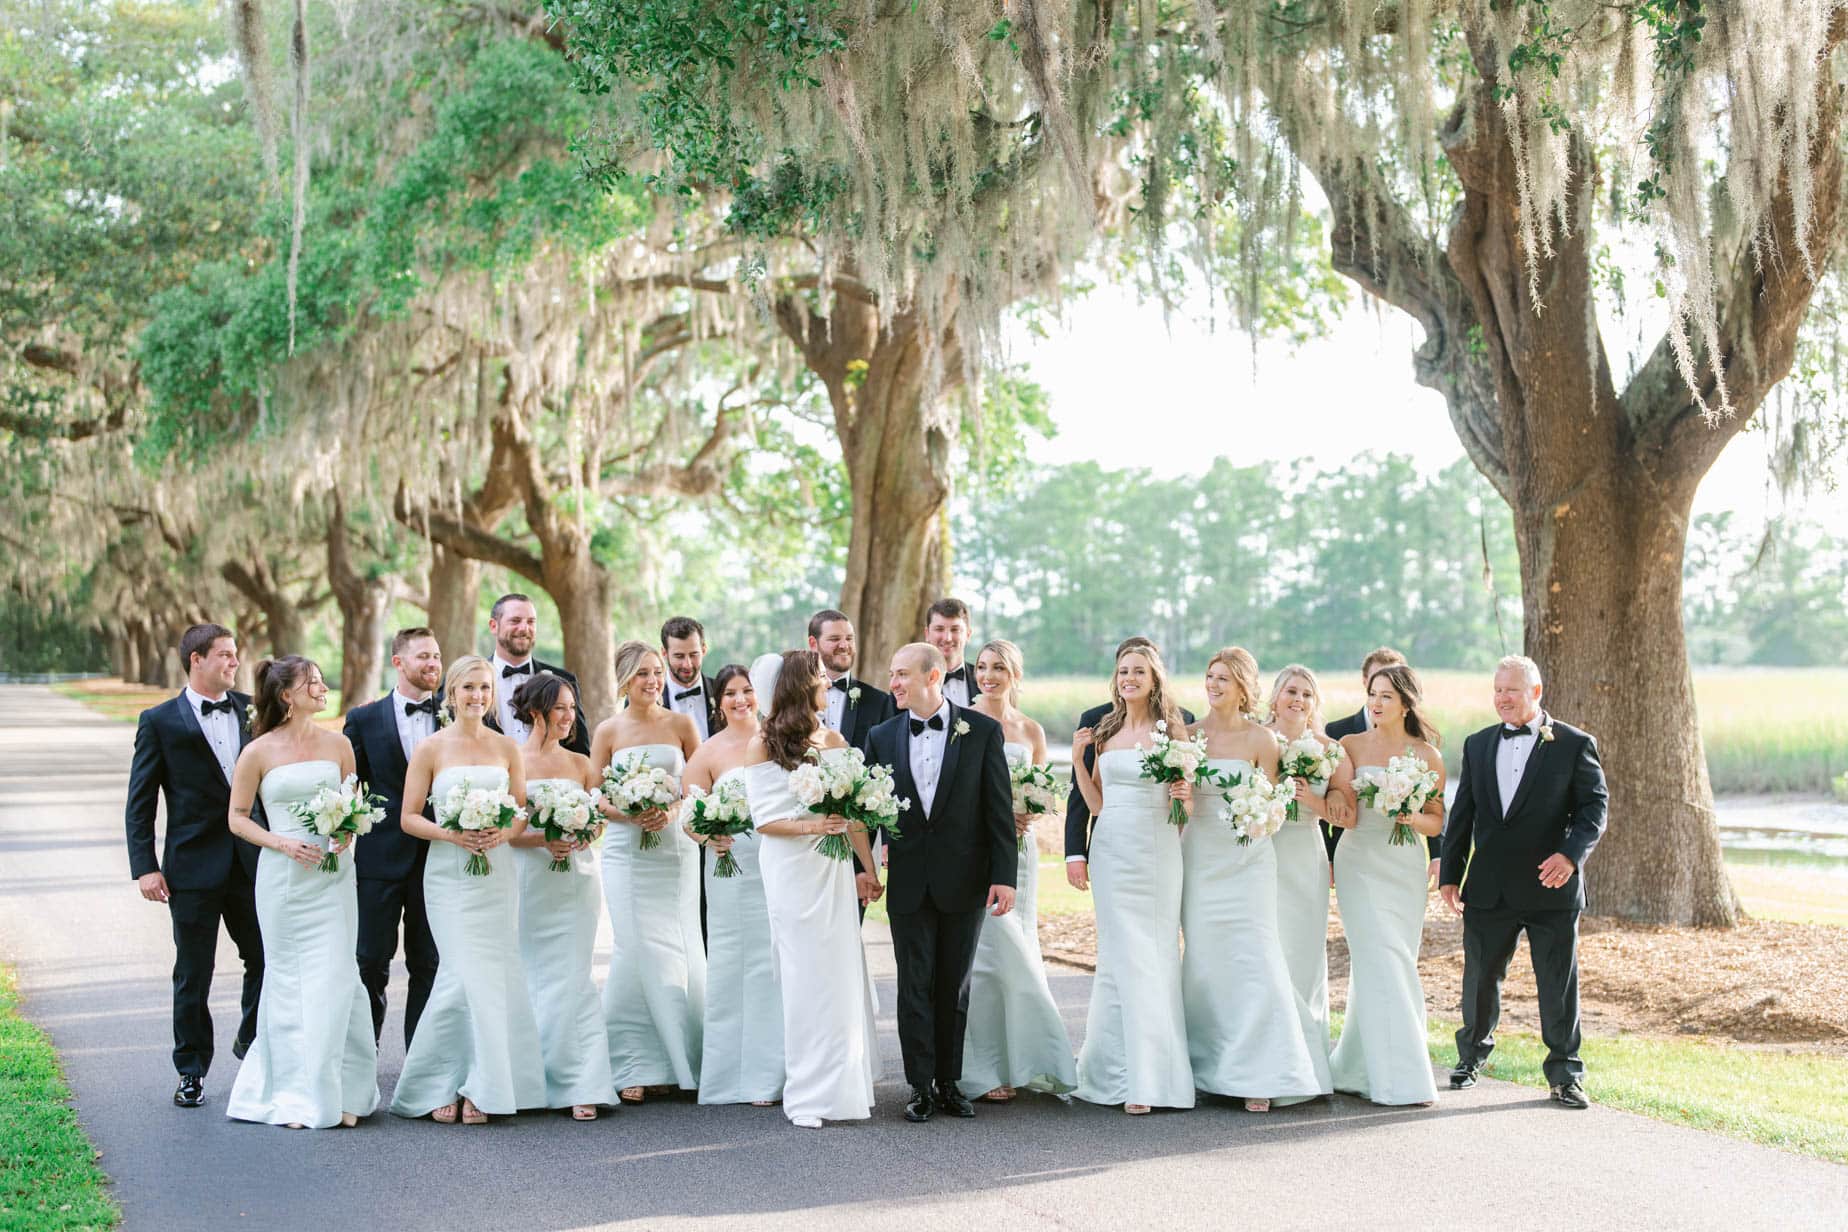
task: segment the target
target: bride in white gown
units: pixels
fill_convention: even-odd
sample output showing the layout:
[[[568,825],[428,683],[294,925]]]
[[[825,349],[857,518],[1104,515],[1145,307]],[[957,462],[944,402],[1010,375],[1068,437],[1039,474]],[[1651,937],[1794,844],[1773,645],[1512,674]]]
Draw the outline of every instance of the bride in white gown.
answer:
[[[845,740],[821,724],[827,683],[814,652],[803,650],[758,659],[750,675],[759,697],[770,697],[770,714],[745,755],[745,777],[752,817],[760,838],[759,861],[782,1002],[785,1049],[784,1113],[797,1127],[819,1128],[825,1120],[865,1119],[871,1115],[877,1069],[874,992],[860,937],[857,898],[876,898],[882,890],[874,871],[855,875],[853,862],[834,859],[813,850],[820,835],[846,833],[863,869],[874,868],[867,836],[842,818],[812,814],[789,790],[789,774],[811,754],[834,757],[846,751]]]

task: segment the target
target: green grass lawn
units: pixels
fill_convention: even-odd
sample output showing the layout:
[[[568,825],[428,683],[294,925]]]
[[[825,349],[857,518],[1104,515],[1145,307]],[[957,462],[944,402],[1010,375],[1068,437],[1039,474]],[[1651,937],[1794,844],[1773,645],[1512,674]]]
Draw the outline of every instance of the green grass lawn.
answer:
[[[106,1178],[96,1163],[96,1153],[67,1102],[71,1096],[48,1036],[19,1015],[16,977],[11,969],[0,965],[0,1228],[13,1232],[113,1228],[121,1215],[106,1189]]]

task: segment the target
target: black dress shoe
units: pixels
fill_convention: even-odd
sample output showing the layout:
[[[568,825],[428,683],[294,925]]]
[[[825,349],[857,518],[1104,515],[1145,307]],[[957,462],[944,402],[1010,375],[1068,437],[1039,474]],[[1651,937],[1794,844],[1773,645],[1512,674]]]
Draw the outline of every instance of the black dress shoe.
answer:
[[[1565,1107],[1573,1109],[1587,1109],[1590,1105],[1590,1101],[1581,1084],[1575,1081],[1551,1086],[1551,1098]]]
[[[1480,1067],[1476,1065],[1459,1063],[1449,1074],[1449,1084],[1451,1089],[1458,1090],[1470,1088],[1476,1085],[1480,1071]]]
[[[251,1045],[251,1041],[241,1040],[235,1040],[232,1050],[234,1057],[240,1061],[245,1058]]]
[[[173,1096],[173,1102],[180,1107],[198,1107],[204,1103],[203,1083],[200,1077],[182,1075]]]
[[[911,1096],[905,1106],[904,1115],[909,1122],[920,1123],[929,1120],[934,1111],[932,1096],[926,1087],[913,1087]]]
[[[934,1101],[939,1108],[952,1115],[962,1118],[971,1118],[975,1116],[975,1110],[971,1101],[963,1095],[953,1083],[938,1082],[934,1094]]]

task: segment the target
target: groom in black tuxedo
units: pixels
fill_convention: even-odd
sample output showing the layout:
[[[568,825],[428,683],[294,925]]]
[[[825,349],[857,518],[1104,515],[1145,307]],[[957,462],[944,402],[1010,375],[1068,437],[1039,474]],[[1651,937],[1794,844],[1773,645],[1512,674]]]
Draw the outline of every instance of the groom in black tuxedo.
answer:
[[[915,643],[901,648],[892,659],[890,682],[900,713],[871,731],[869,760],[892,766],[897,795],[911,804],[898,820],[901,836],[889,840],[887,904],[897,968],[897,1023],[906,1077],[913,1089],[904,1114],[912,1122],[926,1121],[938,1106],[959,1117],[974,1116],[973,1105],[959,1090],[971,973],[985,910],[1001,916],[1013,907],[1017,862],[1011,788],[1000,726],[990,718],[949,702],[942,690],[945,661],[934,645]]]
[[[1548,1050],[1544,1068],[1554,1101],[1572,1109],[1589,1106],[1583,1086],[1577,956],[1579,916],[1586,904],[1581,871],[1607,824],[1607,791],[1594,737],[1543,712],[1541,674],[1532,659],[1513,655],[1501,661],[1494,678],[1494,703],[1502,722],[1472,734],[1465,742],[1459,789],[1444,829],[1440,895],[1464,920],[1463,1025],[1457,1034],[1458,1062],[1449,1079],[1453,1089],[1472,1087],[1492,1050],[1501,1007],[1501,985],[1521,932],[1526,931],[1535,972],[1543,1038]]]
[[[238,666],[236,638],[229,630],[214,623],[187,628],[178,650],[189,681],[182,693],[141,713],[137,728],[124,813],[130,870],[144,899],[169,906],[176,953],[173,971],[173,1062],[180,1078],[173,1099],[182,1108],[203,1104],[203,1080],[214,1056],[215,1038],[208,1005],[221,919],[244,964],[240,1022],[232,1052],[241,1059],[254,1037],[265,961],[254,896],[258,849],[229,833],[230,781],[237,756],[250,737],[246,716],[250,696],[232,689]],[[157,803],[165,799],[165,839],[158,859],[155,844]],[[260,807],[253,807],[253,817],[262,822]]]
[[[434,982],[439,958],[425,910],[422,879],[429,843],[404,834],[399,825],[407,763],[416,746],[439,731],[443,658],[432,630],[416,626],[398,631],[392,642],[392,664],[398,675],[395,689],[382,698],[351,709],[346,715],[343,732],[354,749],[357,777],[385,801],[385,816],[354,849],[358,912],[357,963],[370,1003],[376,1043],[383,1029],[392,959],[398,950],[400,920],[409,982],[404,1014],[404,1040],[407,1050]]]
[[[496,650],[491,661],[498,703],[497,712],[488,716],[484,725],[523,744],[530,728],[513,713],[512,698],[518,687],[540,672],[549,672],[566,681],[579,704],[572,732],[559,743],[565,748],[588,756],[590,746],[582,696],[575,676],[562,668],[539,661],[531,655],[537,638],[536,608],[529,596],[511,592],[498,598],[490,611],[489,628]]]

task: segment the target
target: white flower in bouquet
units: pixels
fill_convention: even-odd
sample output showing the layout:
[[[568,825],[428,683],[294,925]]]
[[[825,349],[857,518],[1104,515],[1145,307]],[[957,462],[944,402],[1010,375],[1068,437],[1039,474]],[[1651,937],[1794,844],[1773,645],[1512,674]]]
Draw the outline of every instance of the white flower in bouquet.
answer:
[[[636,750],[618,757],[604,772],[604,796],[621,812],[630,816],[638,816],[669,807],[679,799],[680,791],[677,779],[665,769],[648,764],[642,751]],[[659,832],[643,830],[639,842],[640,850],[653,850],[661,844]]]
[[[1280,744],[1279,775],[1281,779],[1301,779],[1313,786],[1326,786],[1343,755],[1342,747],[1336,742],[1325,744],[1312,733],[1306,733],[1291,742],[1278,734]],[[1293,795],[1287,810],[1286,820],[1295,821],[1299,816],[1299,809]]]
[[[594,839],[602,821],[596,808],[600,795],[577,786],[555,781],[543,781],[532,786],[528,793],[529,824],[541,830],[547,843],[566,841],[575,844],[586,844]],[[550,861],[548,868],[553,871],[570,871],[571,863],[569,857]]]
[[[329,847],[318,866],[320,871],[335,873],[338,869],[338,853],[354,840],[370,832],[374,825],[384,818],[383,798],[370,793],[365,784],[359,782],[356,775],[348,775],[339,786],[319,788],[310,798],[291,806],[292,815],[321,837],[330,839]]]
[[[909,802],[897,797],[890,768],[882,765],[868,766],[860,750],[849,749],[822,760],[814,755],[790,773],[791,793],[812,812],[821,815],[839,815],[869,831],[884,830],[890,838],[900,836],[895,822],[899,814],[909,808]],[[825,834],[813,846],[817,852],[842,861],[851,858],[851,846],[844,834]]]
[[[1043,764],[1036,764],[1024,759],[1010,760],[1009,769],[1013,800],[1013,812],[1018,816],[1040,816],[1055,812],[1063,794],[1050,766]],[[1017,848],[1025,851],[1028,835],[1023,833],[1017,836]]]
[[[1253,840],[1271,837],[1284,823],[1288,806],[1293,799],[1294,785],[1288,778],[1274,783],[1258,769],[1232,774],[1225,787],[1224,801],[1219,814],[1231,827],[1240,845],[1249,845]]]
[[[689,807],[687,824],[693,832],[705,837],[733,836],[754,830],[746,789],[741,777],[721,778],[711,793],[697,787],[688,788]],[[715,864],[714,877],[725,878],[736,876],[742,871],[731,851],[721,852]]]
[[[1392,846],[1419,842],[1419,835],[1404,819],[1421,811],[1437,789],[1439,775],[1409,749],[1406,754],[1390,758],[1385,769],[1371,768],[1364,772],[1355,788],[1358,799],[1394,820],[1389,842]]]
[[[437,811],[438,823],[444,828],[460,832],[469,832],[510,827],[518,814],[517,801],[503,790],[471,787],[466,780],[451,789],[439,804]],[[470,875],[489,875],[492,871],[492,866],[483,852],[472,852],[465,866],[465,872]]]
[[[1166,720],[1156,721],[1149,749],[1143,752],[1141,759],[1141,777],[1168,784],[1178,782],[1195,783],[1207,761],[1206,737],[1203,731],[1191,739],[1175,740],[1168,735]],[[1171,798],[1168,819],[1172,825],[1183,826],[1187,823],[1187,811],[1182,801]]]

